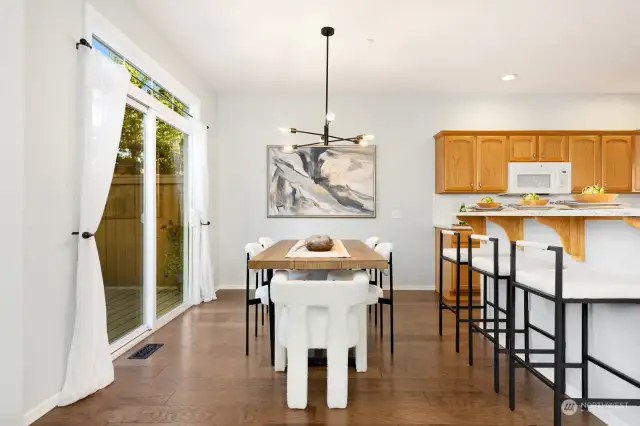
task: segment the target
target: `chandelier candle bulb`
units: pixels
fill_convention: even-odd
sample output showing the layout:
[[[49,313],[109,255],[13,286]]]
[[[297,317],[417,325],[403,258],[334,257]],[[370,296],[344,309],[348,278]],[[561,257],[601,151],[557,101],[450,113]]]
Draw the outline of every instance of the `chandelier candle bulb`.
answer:
[[[290,145],[287,145],[283,147],[283,152],[290,153],[292,153],[294,150],[294,146]]]
[[[333,122],[335,119],[336,118],[335,113],[331,112],[328,112],[326,116],[327,121],[329,122]]]

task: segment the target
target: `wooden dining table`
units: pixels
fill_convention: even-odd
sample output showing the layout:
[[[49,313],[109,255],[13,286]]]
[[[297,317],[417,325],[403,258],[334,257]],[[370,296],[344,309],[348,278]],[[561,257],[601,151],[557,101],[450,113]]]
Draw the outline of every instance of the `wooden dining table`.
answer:
[[[270,284],[274,271],[279,269],[286,270],[322,270],[389,269],[389,262],[381,255],[361,241],[352,239],[340,239],[350,257],[286,257],[290,250],[299,240],[281,240],[252,258],[248,261],[247,268],[253,270],[267,270],[267,280]],[[275,322],[272,315],[269,315],[269,321],[271,340],[271,358],[273,364],[274,356],[274,346],[273,341],[275,334]],[[273,303],[269,300],[269,311],[275,313]]]
[[[351,257],[344,258],[332,257],[297,257],[287,258],[286,255],[299,240],[281,240],[252,258],[248,264],[249,269],[258,270],[273,270],[277,269],[294,270],[336,270],[359,269],[388,269],[388,263],[386,259],[365,244],[361,240],[345,239],[341,241]]]

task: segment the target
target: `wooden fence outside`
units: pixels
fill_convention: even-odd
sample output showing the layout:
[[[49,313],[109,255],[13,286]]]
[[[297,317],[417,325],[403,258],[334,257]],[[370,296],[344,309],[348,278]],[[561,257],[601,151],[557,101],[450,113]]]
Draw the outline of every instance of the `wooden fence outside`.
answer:
[[[143,245],[141,216],[143,209],[142,175],[114,176],[103,216],[95,237],[99,253],[104,283],[108,287],[142,287],[142,255]],[[184,212],[183,176],[172,176],[158,175],[156,181],[156,245],[157,266],[156,270],[158,287],[173,287],[181,285],[182,280],[172,275],[165,277],[166,272],[177,272],[171,269],[168,250],[175,249],[168,237],[168,230],[163,228],[172,223],[179,226],[183,224]],[[178,252],[173,256],[180,256]]]

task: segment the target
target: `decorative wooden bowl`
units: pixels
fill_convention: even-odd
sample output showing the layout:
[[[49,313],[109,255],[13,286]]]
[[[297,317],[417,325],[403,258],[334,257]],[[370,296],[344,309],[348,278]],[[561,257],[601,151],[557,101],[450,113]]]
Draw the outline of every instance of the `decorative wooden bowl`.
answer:
[[[602,194],[574,194],[573,197],[575,201],[586,203],[610,203],[614,201],[618,196],[618,194],[604,193]]]
[[[530,200],[526,200],[520,199],[515,202],[519,205],[530,206],[544,206],[544,205],[548,204],[549,200],[548,199]]]
[[[489,203],[483,203],[479,202],[477,203],[476,203],[478,207],[483,208],[497,208],[501,206],[501,203],[495,203],[497,202]]]
[[[334,244],[333,240],[327,235],[322,236],[318,235],[313,236],[308,238],[305,242],[305,246],[308,251],[317,252],[324,252],[329,251],[333,248]]]

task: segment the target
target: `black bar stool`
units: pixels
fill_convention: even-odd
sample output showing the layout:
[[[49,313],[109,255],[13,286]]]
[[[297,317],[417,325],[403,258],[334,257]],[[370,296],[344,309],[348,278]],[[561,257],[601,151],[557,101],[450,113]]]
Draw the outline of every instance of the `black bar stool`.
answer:
[[[499,242],[498,238],[482,235],[470,234],[468,238],[468,279],[471,284],[473,271],[480,273],[483,277],[483,295],[481,303],[483,318],[474,318],[473,315],[471,286],[469,286],[468,306],[469,318],[464,322],[468,322],[468,365],[473,366],[473,334],[478,333],[490,341],[493,345],[493,357],[494,391],[499,394],[500,382],[500,375],[499,354],[508,352],[500,344],[500,333],[507,333],[506,323],[508,314],[507,310],[499,306],[499,280],[510,280],[510,273],[504,270],[509,261],[507,257],[499,255]],[[478,265],[474,267],[474,259],[472,255],[472,243],[474,239],[486,243],[492,243],[493,247],[492,256],[475,257]],[[487,281],[488,277],[493,279],[493,302],[487,299],[488,290]],[[493,314],[491,319],[487,318],[487,306],[493,308]],[[487,331],[487,324],[492,324],[492,328]],[[500,313],[505,314],[505,318],[500,318]],[[508,345],[508,335],[505,343]],[[506,327],[500,328],[501,323]]]
[[[554,390],[554,426],[561,426],[563,402],[568,400],[572,401],[564,408],[570,409],[572,404],[577,404],[585,410],[590,403],[620,403],[631,406],[640,406],[640,399],[602,398],[589,398],[589,363],[593,364],[636,388],[640,389],[640,382],[594,357],[589,354],[589,304],[640,304],[640,289],[638,285],[638,277],[629,277],[606,273],[599,274],[593,273],[581,274],[577,271],[563,270],[563,248],[533,242],[518,241],[511,243],[511,260],[508,303],[509,355],[509,405],[511,410],[515,410],[515,367],[522,367]],[[525,349],[515,349],[516,288],[522,290],[527,297],[529,293],[554,303],[554,334],[548,333],[529,323],[529,318],[525,314],[524,335],[528,336],[530,329],[539,332],[554,343],[553,349],[530,349],[525,339]],[[581,305],[581,362],[566,362],[565,345],[566,305],[572,303]],[[517,270],[516,247],[534,248],[555,252],[555,268],[539,270]],[[566,369],[581,369],[581,398],[569,398],[565,393]],[[530,362],[530,354],[553,354],[553,362]],[[540,373],[536,368],[553,368],[555,374],[553,382]],[[525,354],[524,359],[517,354]]]
[[[442,321],[444,309],[454,313],[456,318],[456,352],[459,353],[460,341],[460,311],[462,310],[483,308],[480,306],[461,306],[460,301],[460,275],[461,265],[468,265],[468,256],[472,249],[470,246],[469,251],[462,251],[460,243],[460,232],[449,230],[441,229],[439,239],[440,244],[439,255],[439,307],[438,311],[439,317],[439,335],[442,336],[443,332]],[[446,261],[454,264],[456,268],[456,296],[455,305],[452,306],[443,299],[443,262]],[[452,249],[443,249],[443,236],[444,234],[456,237],[456,248]],[[472,283],[471,280],[468,284],[471,292]]]

